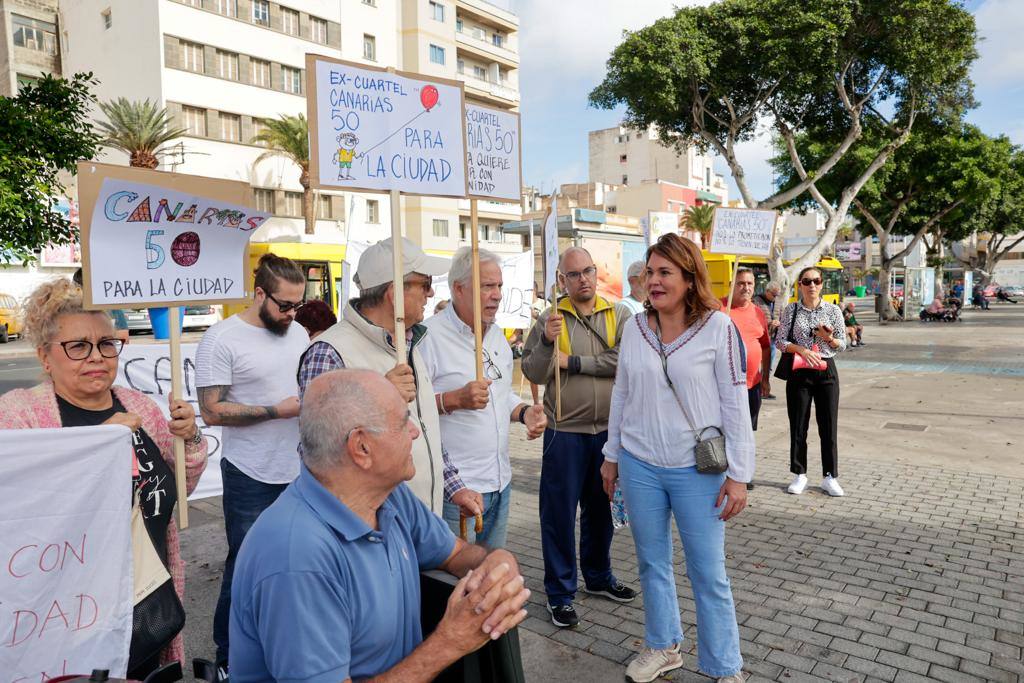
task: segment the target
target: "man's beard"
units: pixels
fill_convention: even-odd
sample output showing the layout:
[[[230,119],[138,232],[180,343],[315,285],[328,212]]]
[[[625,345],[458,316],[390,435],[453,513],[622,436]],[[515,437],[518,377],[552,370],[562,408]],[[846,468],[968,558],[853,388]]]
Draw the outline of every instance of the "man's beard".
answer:
[[[265,328],[278,336],[285,336],[293,319],[287,317],[282,320],[273,319],[268,309],[269,299],[259,308],[259,317]]]

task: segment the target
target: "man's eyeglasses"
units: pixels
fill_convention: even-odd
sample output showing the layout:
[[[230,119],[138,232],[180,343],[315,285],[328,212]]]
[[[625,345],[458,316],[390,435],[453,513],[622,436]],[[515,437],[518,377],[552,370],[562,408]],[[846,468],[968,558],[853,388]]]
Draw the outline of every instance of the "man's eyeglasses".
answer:
[[[84,360],[90,357],[94,347],[97,347],[101,356],[105,358],[114,358],[118,357],[122,350],[124,345],[124,340],[113,338],[111,339],[102,339],[95,344],[92,342],[84,340],[75,340],[60,342],[53,342],[60,345],[63,349],[67,357],[71,360]]]
[[[800,281],[803,286],[821,286],[823,281],[822,278],[804,278]]]
[[[483,351],[484,363],[484,372],[485,378],[494,381],[502,379],[502,374],[497,366],[494,362],[488,350],[484,347]]]
[[[285,313],[297,309],[306,303],[305,300],[297,302],[280,301],[268,292],[265,292],[266,296],[274,303],[278,306],[280,312]]]
[[[585,276],[588,280],[592,280],[596,275],[598,269],[594,266],[590,266],[581,271],[572,271],[563,273],[564,277],[570,282],[576,282],[580,280],[580,278]]]

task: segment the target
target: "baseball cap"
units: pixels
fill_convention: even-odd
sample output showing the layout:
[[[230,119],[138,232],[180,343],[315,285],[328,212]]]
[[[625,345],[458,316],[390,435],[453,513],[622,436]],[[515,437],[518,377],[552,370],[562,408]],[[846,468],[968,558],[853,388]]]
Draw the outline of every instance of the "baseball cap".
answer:
[[[370,246],[360,257],[354,281],[361,291],[373,288],[394,281],[394,254],[392,237]],[[426,255],[421,248],[407,238],[402,238],[402,259],[403,277],[413,273],[434,277],[446,274],[450,268],[450,259]]]
[[[635,261],[629,265],[627,272],[627,278],[637,277],[641,276],[645,268],[645,263],[642,261]]]

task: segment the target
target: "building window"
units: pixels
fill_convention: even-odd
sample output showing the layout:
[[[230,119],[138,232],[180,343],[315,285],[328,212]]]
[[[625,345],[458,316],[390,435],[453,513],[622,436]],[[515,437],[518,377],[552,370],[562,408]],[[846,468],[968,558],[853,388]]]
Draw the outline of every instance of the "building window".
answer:
[[[460,33],[464,32],[464,22],[462,18],[457,17],[456,22],[456,31]]]
[[[432,0],[429,2],[432,18],[435,20],[443,23],[445,20],[445,8],[443,4]]]
[[[271,87],[271,64],[267,61],[253,58],[250,60],[251,68],[251,84],[262,87]]]
[[[447,238],[449,235],[449,221],[444,219],[433,219],[432,224],[434,237],[438,237]]]
[[[311,17],[310,19],[311,33],[311,39],[315,42],[326,45],[328,42],[328,25],[327,21],[319,18]]]
[[[376,7],[376,0],[362,0],[362,4],[369,6]]]
[[[296,36],[299,35],[299,12],[294,10],[281,7],[282,17],[282,27],[284,32],[290,35]]]
[[[621,154],[619,158],[620,163],[626,163],[627,161],[627,155],[625,154]]]
[[[17,82],[18,92],[20,93],[24,88],[36,85],[40,79],[36,77],[21,74],[17,74]]]
[[[327,195],[320,195],[318,201],[318,218],[328,220],[333,218],[331,197]]]
[[[296,94],[302,94],[301,70],[296,68],[282,66],[282,70],[283,88],[285,92]]]
[[[188,134],[195,136],[204,137],[207,135],[206,117],[206,110],[202,108],[183,106],[182,111],[183,122]]]
[[[12,14],[13,33],[14,45],[53,55],[57,54],[57,47],[56,24]]]
[[[203,4],[203,0],[183,0],[184,4],[194,7],[202,8]]]
[[[504,47],[504,36],[498,33],[494,33],[492,36],[492,45],[499,47]]]
[[[233,18],[237,17],[237,0],[216,0],[216,11],[220,14]]]
[[[486,69],[480,66],[474,64],[473,70],[473,74],[477,79],[487,81],[487,76]]]
[[[376,46],[375,37],[368,34],[364,34],[363,39],[363,56],[365,60],[376,61]]]
[[[270,5],[269,0],[253,0],[252,10],[253,22],[265,26],[270,26]]]
[[[366,200],[367,218],[367,223],[376,224],[380,222],[379,217],[379,200]]]
[[[303,216],[302,207],[303,193],[299,192],[286,191],[284,194],[285,205],[284,215],[295,217]]]
[[[457,73],[461,74],[465,74],[465,61],[461,58],[457,60]]]
[[[254,188],[254,197],[257,210],[263,213],[275,214],[275,194],[273,190],[268,189]]]
[[[628,184],[628,177],[627,175],[623,175],[622,178],[622,183],[620,184],[624,185]]]
[[[444,48],[430,44],[430,61],[435,64],[444,65],[445,63],[445,52]]]
[[[198,73],[204,73],[205,69],[204,53],[203,46],[199,44],[181,41],[182,57],[182,63],[185,69],[191,71]]]
[[[267,130],[267,125],[264,119],[256,118],[252,118],[253,144],[261,146],[265,146],[265,142],[255,141],[255,139]]]
[[[224,113],[219,113],[220,127],[220,138],[225,141],[234,142],[241,142],[241,119],[239,115]]]
[[[468,235],[466,222],[459,222],[459,236],[460,240],[464,241],[468,239],[467,235]]]
[[[101,17],[104,30],[109,30],[112,26],[112,13],[110,9],[101,12]]]
[[[709,190],[711,186],[711,178],[712,170],[709,166],[705,170],[705,183]]]
[[[231,80],[238,80],[239,76],[239,56],[235,53],[217,50],[218,73],[220,77]]]

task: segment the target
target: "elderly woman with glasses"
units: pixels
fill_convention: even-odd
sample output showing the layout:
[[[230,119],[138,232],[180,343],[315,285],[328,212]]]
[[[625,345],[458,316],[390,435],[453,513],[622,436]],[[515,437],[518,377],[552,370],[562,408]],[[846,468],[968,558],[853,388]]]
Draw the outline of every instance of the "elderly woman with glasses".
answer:
[[[823,479],[821,488],[831,496],[843,496],[844,492],[838,481],[838,431],[839,379],[834,357],[847,347],[846,329],[842,312],[838,306],[822,300],[822,273],[814,267],[803,268],[798,277],[799,299],[784,310],[776,340],[777,349],[790,355],[794,362],[791,366],[780,360],[780,369],[793,368],[787,380],[786,396],[790,428],[790,449],[791,471],[795,476],[787,491],[797,495],[803,493],[807,485],[807,438],[812,402],[814,406],[820,441]]]
[[[113,386],[118,367],[118,357],[125,343],[117,335],[110,317],[105,311],[84,311],[81,288],[67,279],[48,282],[37,288],[26,303],[26,334],[34,345],[46,379],[34,388],[13,390],[0,397],[0,429],[49,428],[121,424],[134,431],[135,454],[140,474],[131,484],[138,491],[142,514],[158,554],[170,573],[179,599],[184,593],[184,565],[180,555],[178,536],[172,513],[178,493],[175,487],[173,441],[174,436],[185,438],[186,490],[191,493],[207,463],[207,443],[196,423],[194,410],[185,400],[169,400],[171,420],[165,419],[155,401],[138,391]],[[161,652],[130,651],[129,658],[133,665],[127,677],[140,680],[161,665],[184,657],[180,632]]]

